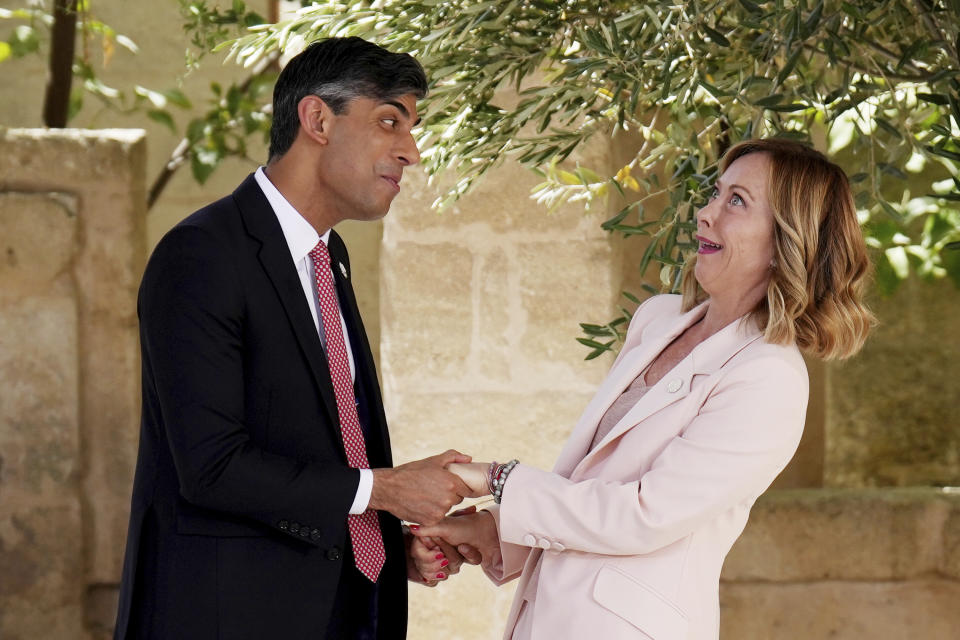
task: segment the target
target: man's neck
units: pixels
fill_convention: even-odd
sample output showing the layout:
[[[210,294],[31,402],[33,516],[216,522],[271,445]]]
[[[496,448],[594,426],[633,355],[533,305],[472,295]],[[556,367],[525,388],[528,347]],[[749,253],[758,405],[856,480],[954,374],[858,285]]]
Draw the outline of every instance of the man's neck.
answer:
[[[263,170],[270,181],[291,205],[321,236],[342,220],[329,198],[324,196],[322,185],[318,183],[312,164],[305,158],[298,158],[296,152],[292,149],[279,159],[271,161]]]

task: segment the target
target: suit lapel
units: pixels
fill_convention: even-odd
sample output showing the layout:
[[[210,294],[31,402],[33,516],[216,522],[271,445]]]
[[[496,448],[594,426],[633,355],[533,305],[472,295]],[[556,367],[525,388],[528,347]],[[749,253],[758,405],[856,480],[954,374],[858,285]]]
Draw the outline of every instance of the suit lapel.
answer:
[[[261,243],[258,258],[280,300],[286,316],[308,363],[316,386],[326,408],[330,425],[338,429],[339,422],[333,388],[325,355],[304,296],[303,290],[282,231],[274,213],[262,191],[251,174],[234,193],[234,198],[249,234]]]

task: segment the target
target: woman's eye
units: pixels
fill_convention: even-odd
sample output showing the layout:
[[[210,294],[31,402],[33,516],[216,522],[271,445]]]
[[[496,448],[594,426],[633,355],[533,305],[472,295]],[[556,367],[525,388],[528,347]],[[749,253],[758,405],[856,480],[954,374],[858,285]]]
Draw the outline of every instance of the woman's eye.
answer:
[[[733,194],[731,198],[730,203],[734,205],[735,206],[743,206],[744,202],[742,198],[737,194]]]
[[[713,200],[714,198],[718,197],[719,193],[718,188],[714,187],[711,192],[710,197],[709,195],[709,200]]]

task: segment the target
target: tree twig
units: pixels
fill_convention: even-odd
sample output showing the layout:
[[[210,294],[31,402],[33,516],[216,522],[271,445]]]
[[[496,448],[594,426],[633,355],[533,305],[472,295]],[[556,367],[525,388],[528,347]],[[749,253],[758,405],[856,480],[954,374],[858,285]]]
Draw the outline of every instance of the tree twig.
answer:
[[[187,162],[192,144],[188,137],[184,137],[178,142],[164,166],[153,182],[149,190],[147,200],[147,212],[152,208],[177,170]],[[280,51],[274,51],[258,62],[248,77],[239,85],[239,89],[245,92],[250,86],[252,82],[277,63],[281,55]],[[235,120],[227,123],[228,127],[236,125],[239,121]],[[226,106],[226,97],[220,101],[221,106]],[[266,112],[271,105],[267,105],[261,111]]]

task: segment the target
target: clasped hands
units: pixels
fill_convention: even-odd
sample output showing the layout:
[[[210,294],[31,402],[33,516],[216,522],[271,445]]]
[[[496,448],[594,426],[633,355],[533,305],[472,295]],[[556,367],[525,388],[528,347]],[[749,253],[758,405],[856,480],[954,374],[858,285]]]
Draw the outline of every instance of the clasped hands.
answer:
[[[389,511],[400,519],[413,523],[410,527],[412,535],[406,537],[408,579],[431,587],[458,572],[462,563],[474,564],[493,563],[499,556],[499,540],[493,516],[487,512],[470,507],[447,515],[450,509],[465,498],[477,498],[489,495],[487,479],[488,464],[472,462],[470,457],[453,450],[441,454],[388,469],[375,469],[369,508]]]

